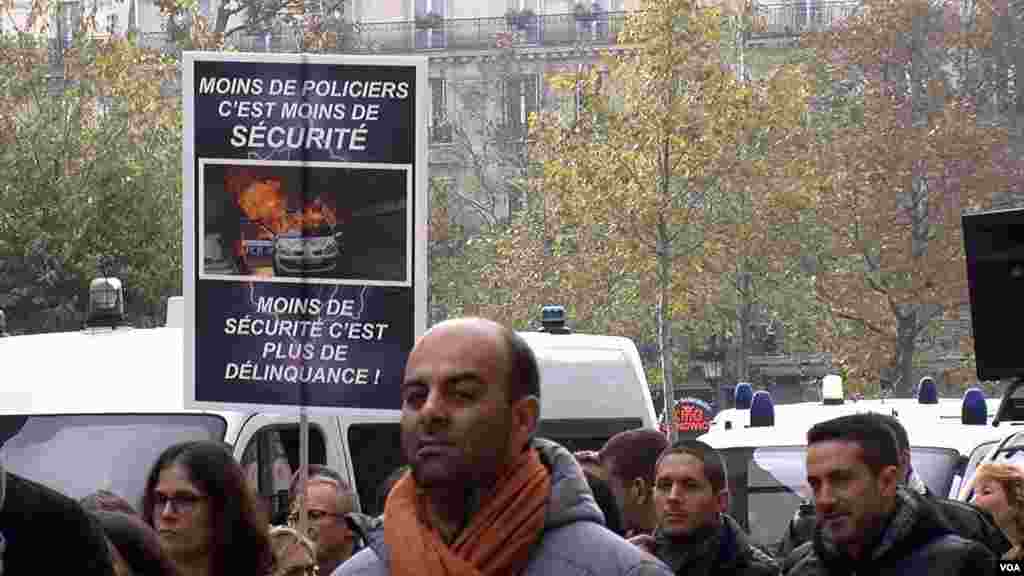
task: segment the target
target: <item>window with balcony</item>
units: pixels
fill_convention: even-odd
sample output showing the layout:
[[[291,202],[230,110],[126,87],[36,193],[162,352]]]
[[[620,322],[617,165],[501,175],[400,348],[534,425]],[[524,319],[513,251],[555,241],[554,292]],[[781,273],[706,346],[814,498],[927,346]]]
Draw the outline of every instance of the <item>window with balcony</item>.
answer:
[[[608,39],[609,29],[609,12],[612,6],[612,0],[581,0],[573,5],[573,10],[575,17],[577,40],[600,42]]]
[[[508,0],[507,7],[510,10],[529,10],[537,12],[539,8],[538,4],[538,0]]]
[[[524,200],[525,191],[519,186],[510,183],[506,187],[506,193],[508,204],[508,217],[510,220],[524,208],[525,204],[525,198]]]
[[[447,17],[446,4],[447,0],[415,0],[415,21],[416,49],[444,49],[447,45],[444,24]]]
[[[505,94],[505,124],[508,130],[522,137],[526,135],[530,114],[539,112],[540,95],[539,90],[539,79],[537,75],[520,75],[505,80],[504,90]]]
[[[78,29],[81,23],[82,9],[80,2],[61,2],[57,8],[57,12],[55,16],[55,24],[54,29],[56,33],[56,38],[60,43],[62,49],[68,48],[72,43],[74,36]]]
[[[539,43],[540,33],[539,0],[507,0],[506,20],[509,32],[515,36],[517,43]]]
[[[430,144],[446,144],[452,142],[452,127],[448,115],[448,93],[446,80],[442,78],[431,78],[429,82],[431,98]]]

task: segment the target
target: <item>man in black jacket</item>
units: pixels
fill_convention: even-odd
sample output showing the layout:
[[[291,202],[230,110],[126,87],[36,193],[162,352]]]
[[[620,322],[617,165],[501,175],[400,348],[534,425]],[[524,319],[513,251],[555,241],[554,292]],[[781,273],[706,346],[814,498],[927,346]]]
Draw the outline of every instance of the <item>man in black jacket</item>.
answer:
[[[677,575],[700,576],[775,576],[781,572],[775,560],[751,544],[747,536],[735,520],[725,514],[728,504],[725,462],[719,453],[705,443],[694,440],[683,440],[664,450],[655,465],[654,501],[658,523],[653,537],[643,535],[630,540],[646,549],[668,565]]]
[[[958,536],[930,499],[906,489],[899,481],[900,461],[896,440],[890,429],[875,418],[865,414],[855,414],[816,424],[808,433],[807,476],[814,496],[817,524],[812,541],[800,545],[784,562],[786,576],[829,576],[867,574],[877,575],[982,576],[996,573],[996,558],[985,545]]]
[[[76,574],[102,576],[113,576],[114,572],[106,539],[99,527],[77,502],[51,489],[8,472],[0,466],[0,533],[3,541],[0,574],[12,575],[35,574]],[[0,417],[0,445],[16,434],[24,422],[25,418]],[[46,554],[46,550],[52,550],[59,549],[57,554]]]
[[[986,511],[966,503],[941,497],[933,494],[913,470],[911,463],[911,452],[908,433],[898,419],[889,415],[877,413],[866,413],[864,417],[872,419],[888,428],[895,438],[899,453],[899,478],[909,491],[917,493],[930,500],[937,507],[937,512],[944,522],[948,523],[958,535],[966,539],[978,541],[988,547],[998,558],[1011,548],[1011,544]],[[799,508],[791,521],[782,541],[777,548],[777,557],[784,559],[797,547],[812,538],[817,524],[813,502],[804,502]]]

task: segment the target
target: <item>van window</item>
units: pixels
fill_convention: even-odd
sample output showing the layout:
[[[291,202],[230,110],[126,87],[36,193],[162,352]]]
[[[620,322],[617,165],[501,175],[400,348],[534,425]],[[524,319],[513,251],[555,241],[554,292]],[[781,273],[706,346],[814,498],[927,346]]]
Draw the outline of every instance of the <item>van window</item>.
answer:
[[[964,472],[958,492],[963,491],[965,492],[959,495],[968,500],[973,492],[973,478],[977,468],[988,456],[991,451],[1000,441],[989,441],[979,445],[972,451]]]
[[[285,524],[288,511],[288,492],[292,476],[299,468],[299,424],[288,424],[263,427],[251,438],[243,453],[242,465],[250,482],[254,487],[270,513],[272,524]],[[323,433],[317,425],[309,423],[309,463],[326,465],[326,451]]]
[[[377,516],[383,512],[381,504],[384,500],[383,485],[388,476],[396,469],[405,464],[404,457],[401,450],[400,429],[399,422],[391,423],[373,423],[353,424],[348,427],[347,437],[361,513]]]
[[[376,516],[383,512],[384,482],[393,471],[406,464],[401,450],[400,427],[398,423],[365,423],[348,426],[347,437],[361,510],[365,514]],[[599,450],[610,437],[622,431],[642,427],[642,421],[638,418],[617,419],[561,420],[540,421],[537,436],[555,441],[573,452],[581,450]]]
[[[147,475],[161,452],[171,445],[187,441],[205,440],[224,441],[227,424],[220,416],[206,414],[105,414],[101,415],[61,415],[29,416],[17,434],[4,444],[2,451],[6,469],[18,475],[48,486],[76,500],[101,489],[109,490],[121,496],[137,507],[140,503]],[[5,423],[25,416],[0,416]]]
[[[734,448],[720,450],[726,462],[730,500],[730,513],[751,536],[755,544],[771,546],[779,542],[802,501],[811,497],[806,478],[806,446],[778,447]],[[912,466],[933,493],[948,494],[960,462],[960,456],[955,450],[929,447],[911,447]]]
[[[1001,447],[994,454],[990,454],[1000,442],[996,441],[989,442],[976,448],[970,459],[965,475],[969,489],[965,491],[965,498],[973,497],[973,482],[977,467],[984,462],[993,462],[1021,466],[1024,462],[1024,434],[1018,432],[1005,441]]]
[[[537,437],[554,441],[563,446],[572,452],[581,451],[597,451],[601,449],[609,438],[623,431],[642,427],[644,423],[638,418],[623,418],[621,419],[578,419],[556,420],[541,420],[538,426]]]

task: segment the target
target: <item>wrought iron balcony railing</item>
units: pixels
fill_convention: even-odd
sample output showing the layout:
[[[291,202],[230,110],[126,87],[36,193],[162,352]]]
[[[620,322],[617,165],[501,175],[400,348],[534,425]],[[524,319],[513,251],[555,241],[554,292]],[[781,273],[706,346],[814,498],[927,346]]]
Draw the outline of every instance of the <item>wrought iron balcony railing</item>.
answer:
[[[603,12],[580,16],[572,13],[539,15],[529,14],[484,18],[426,19],[390,22],[357,22],[350,30],[356,37],[347,39],[338,51],[364,53],[399,53],[483,50],[506,47],[532,47],[584,45],[613,45],[618,43],[628,12]],[[770,0],[755,4],[754,26],[750,35],[751,39],[795,37],[807,32],[826,29],[856,14],[862,4],[856,0]],[[250,52],[294,52],[300,49],[297,37],[292,32],[271,34],[233,34],[226,42],[234,49]],[[146,47],[170,53],[181,51],[165,32],[135,33],[136,40]]]
[[[513,17],[468,18],[372,23],[358,24],[359,46],[364,51],[374,53],[389,53],[443,50],[474,50],[516,46],[552,46],[582,43],[599,44],[616,44],[627,14],[623,12],[610,12],[581,17],[571,14],[534,15],[530,14]]]
[[[798,36],[808,32],[825,30],[856,14],[861,6],[860,2],[849,0],[820,1],[812,0],[789,0],[777,2],[760,2],[756,5],[754,27],[751,33],[751,38],[773,38]]]
[[[582,17],[572,14],[524,15],[481,18],[425,19],[389,22],[362,22],[355,25],[356,42],[350,42],[346,51],[369,53],[402,53],[463,50],[483,50],[507,47],[553,46],[583,44],[611,45],[617,42],[627,16],[627,12],[602,12]],[[228,43],[241,51],[294,51],[294,40],[288,35],[233,35]]]

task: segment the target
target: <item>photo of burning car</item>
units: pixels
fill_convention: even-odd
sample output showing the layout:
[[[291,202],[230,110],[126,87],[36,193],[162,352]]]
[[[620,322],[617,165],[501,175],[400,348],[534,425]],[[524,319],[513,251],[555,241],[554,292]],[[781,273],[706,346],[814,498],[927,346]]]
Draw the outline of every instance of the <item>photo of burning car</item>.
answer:
[[[407,264],[410,250],[409,208],[411,192],[408,170],[307,166],[284,162],[271,162],[238,164],[203,161],[202,189],[204,206],[204,275],[225,278],[244,276],[251,279],[296,278],[319,280],[360,280],[402,282],[409,276]]]

